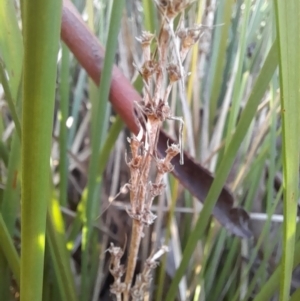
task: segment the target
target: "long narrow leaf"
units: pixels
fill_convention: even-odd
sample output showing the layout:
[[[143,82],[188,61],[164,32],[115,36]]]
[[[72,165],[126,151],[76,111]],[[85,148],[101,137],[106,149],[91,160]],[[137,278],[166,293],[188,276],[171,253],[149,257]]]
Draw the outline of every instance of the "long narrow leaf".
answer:
[[[11,269],[16,280],[18,285],[20,285],[20,259],[14,246],[8,230],[6,226],[1,213],[0,214],[0,238],[1,248],[6,258]]]
[[[49,244],[50,254],[52,258],[53,265],[57,280],[61,296],[62,301],[76,301],[77,299],[75,285],[73,277],[71,270],[70,262],[69,253],[66,248],[65,239],[64,221],[63,221],[58,201],[54,199],[50,199],[49,204],[47,218],[47,237],[49,240]]]
[[[297,203],[298,198],[299,162],[300,140],[299,141],[300,121],[300,92],[299,88],[300,82],[300,35],[299,31],[300,25],[300,2],[296,0],[292,1],[284,1],[276,0],[275,5],[277,29],[278,38],[279,56],[281,99],[281,109],[283,124],[282,128],[283,146],[284,193],[284,220],[283,243],[282,272],[282,276],[280,292],[280,301],[288,300],[289,296],[291,282],[293,262],[293,258],[296,229]]]
[[[88,178],[88,192],[84,215],[84,220],[82,240],[82,249],[83,253],[82,268],[81,301],[88,300],[89,289],[88,276],[89,253],[88,255],[94,218],[96,217],[93,204],[94,197],[97,190],[98,153],[99,152],[92,152],[89,165]],[[105,101],[109,97],[110,84],[114,59],[117,43],[117,37],[118,33],[123,9],[125,2],[115,0],[113,4],[111,19],[109,29],[107,44],[107,49],[110,50],[106,52],[103,69],[103,73],[101,77],[99,91],[99,98]],[[91,144],[91,148],[95,150],[99,149],[101,137],[99,134],[99,130],[101,130],[101,103],[99,101],[92,104],[93,106],[92,123]]]
[[[60,135],[59,139],[60,151],[60,162],[59,166],[60,172],[60,202],[62,206],[65,206],[67,201],[67,194],[68,168],[67,145],[67,139],[68,129],[66,123],[68,117],[69,101],[69,77],[70,53],[66,45],[64,43],[62,46],[62,54],[61,73],[60,92],[60,110],[59,114],[60,126]]]
[[[46,1],[24,1],[23,5],[24,63],[23,107],[22,122],[22,185],[21,240],[21,301],[39,301],[42,297],[46,223],[46,215],[49,192],[50,152],[54,106],[56,71],[56,62],[58,50],[60,24],[61,20],[61,0],[48,0]]]
[[[191,233],[186,247],[184,252],[182,261],[174,277],[166,298],[166,301],[173,301],[176,295],[178,284],[184,273],[189,262],[190,257],[198,240],[203,236],[211,213],[215,205],[232,165],[237,151],[243,138],[245,135],[256,112],[257,107],[272,77],[277,66],[277,46],[275,42],[270,50],[268,55],[254,86],[245,108],[241,116],[236,130],[234,134],[217,172],[216,177],[210,189],[206,199],[205,204],[201,212],[194,229]]]
[[[11,93],[13,99],[16,99],[17,93],[19,86],[21,78],[22,69],[23,53],[23,46],[21,33],[18,26],[18,22],[16,12],[14,8],[14,2],[9,0],[1,0],[0,3],[0,56],[3,61],[6,68],[9,79],[9,85]]]

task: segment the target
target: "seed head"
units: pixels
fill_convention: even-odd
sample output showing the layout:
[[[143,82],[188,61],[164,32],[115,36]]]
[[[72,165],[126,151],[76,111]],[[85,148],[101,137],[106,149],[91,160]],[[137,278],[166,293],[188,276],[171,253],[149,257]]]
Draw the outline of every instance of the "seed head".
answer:
[[[170,20],[174,19],[179,13],[183,12],[186,7],[190,5],[193,1],[187,0],[157,0],[155,1],[159,9],[163,16],[165,16]]]

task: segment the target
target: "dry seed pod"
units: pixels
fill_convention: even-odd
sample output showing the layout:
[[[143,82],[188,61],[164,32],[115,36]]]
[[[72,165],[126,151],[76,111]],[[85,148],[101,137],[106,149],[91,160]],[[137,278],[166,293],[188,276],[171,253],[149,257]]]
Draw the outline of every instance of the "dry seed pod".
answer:
[[[164,24],[161,29],[158,39],[158,43],[159,57],[160,62],[162,66],[165,66],[167,59],[168,48],[170,36],[169,30],[169,26],[166,25],[168,24]]]
[[[159,264],[155,261],[158,259],[165,253],[169,251],[168,250],[167,246],[162,246],[156,253],[148,258],[144,264],[144,267],[142,273],[137,275],[135,285],[132,287],[131,292],[132,300],[143,300],[144,296],[147,291],[152,280],[152,278],[151,271],[156,268]]]
[[[170,20],[174,19],[178,14],[183,12],[186,7],[190,5],[193,1],[187,0],[155,0],[156,3],[162,15],[166,17]]]
[[[193,45],[199,40],[201,33],[201,25],[196,25],[192,28],[182,28],[177,31],[177,35],[181,41],[181,43],[180,56],[182,61],[184,60],[188,52]]]
[[[167,67],[167,71],[169,76],[170,83],[171,81],[172,83],[178,81],[181,77],[180,69],[179,66],[173,63],[172,63]]]
[[[154,37],[154,35],[149,32],[145,31],[143,31],[141,37],[135,39],[141,43],[143,51],[144,59],[146,61],[150,60],[151,51],[150,46],[152,41]]]
[[[137,37],[136,39],[141,43],[142,47],[150,46],[151,43],[154,37],[154,34],[151,33],[147,31],[143,31],[141,37]]]
[[[115,247],[113,243],[111,243],[109,249],[107,250],[111,255],[109,270],[112,275],[114,278],[114,283],[110,286],[110,290],[112,294],[116,294],[115,295],[120,297],[121,295],[125,290],[125,285],[121,280],[125,272],[125,270],[124,265],[120,265],[120,261],[124,253],[124,251],[119,247]]]
[[[166,151],[166,155],[165,160],[169,162],[171,162],[171,161],[174,157],[180,153],[180,148],[178,144],[171,143],[173,144],[169,145],[168,146],[168,147]]]
[[[163,101],[164,100],[160,100],[156,109],[156,118],[163,122],[164,121],[172,116],[170,107],[169,107],[168,103]]]
[[[144,80],[148,83],[149,80],[154,73],[156,73],[157,65],[157,63],[153,60],[149,60],[145,61],[140,71],[141,74]]]
[[[180,38],[182,47],[186,48],[190,48],[193,45],[198,41],[201,33],[201,25],[196,25],[192,28],[182,28],[178,30],[177,35]]]

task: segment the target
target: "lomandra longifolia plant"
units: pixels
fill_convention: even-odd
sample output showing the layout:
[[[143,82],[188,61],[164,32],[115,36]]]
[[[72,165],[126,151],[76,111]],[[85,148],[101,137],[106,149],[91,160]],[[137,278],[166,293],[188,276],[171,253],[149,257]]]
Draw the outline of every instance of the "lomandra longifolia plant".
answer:
[[[143,229],[153,223],[156,217],[151,211],[151,206],[155,197],[162,194],[165,186],[163,179],[165,174],[171,172],[173,168],[171,161],[175,156],[182,152],[182,143],[179,137],[179,144],[168,145],[165,158],[158,158],[156,149],[159,132],[163,122],[168,119],[178,120],[182,128],[183,123],[182,119],[172,115],[168,100],[170,93],[175,82],[184,85],[185,74],[183,70],[182,64],[190,48],[200,37],[200,25],[190,29],[184,27],[184,10],[192,1],[174,0],[157,0],[155,2],[162,18],[162,24],[158,37],[146,31],[137,39],[141,44],[143,55],[143,62],[139,70],[144,82],[143,99],[136,102],[136,108],[139,113],[141,122],[139,135],[128,138],[131,151],[131,158],[126,160],[130,170],[130,180],[127,186],[129,188],[131,208],[126,211],[132,220],[132,229],[128,260],[126,268],[119,263],[123,255],[123,251],[120,247],[116,247],[112,244],[108,251],[111,253],[110,271],[115,279],[110,291],[115,295],[117,300],[142,300],[146,294],[151,280],[151,272],[157,265],[156,260],[168,250],[165,246],[153,253],[145,262],[141,274],[137,275],[133,287],[132,284],[140,243],[143,236]],[[153,183],[150,177],[150,168],[152,161],[156,166],[156,176]],[[173,26],[174,18],[181,13],[179,24],[175,32]],[[151,53],[151,43],[156,43],[155,50]],[[123,278],[126,270],[125,281]]]

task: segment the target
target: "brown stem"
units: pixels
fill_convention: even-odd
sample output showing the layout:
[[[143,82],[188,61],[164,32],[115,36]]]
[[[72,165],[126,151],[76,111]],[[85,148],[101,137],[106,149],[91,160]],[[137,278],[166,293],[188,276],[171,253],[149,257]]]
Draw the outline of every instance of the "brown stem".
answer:
[[[130,296],[130,290],[133,277],[136,265],[138,254],[140,244],[143,233],[143,224],[140,220],[133,219],[132,229],[132,233],[130,245],[129,255],[127,263],[127,267],[126,274],[125,282],[126,288],[124,294],[124,300],[122,301],[128,301]]]
[[[131,191],[137,189],[138,193],[137,200],[131,199],[133,224],[132,227],[132,233],[127,264],[127,268],[125,280],[125,286],[124,301],[129,300],[130,290],[132,282],[137,260],[138,253],[143,232],[144,224],[147,220],[147,216],[148,212],[145,212],[146,194],[152,157],[155,145],[156,137],[159,132],[161,122],[157,119],[153,118],[148,118],[147,125],[149,132],[147,136],[149,137],[148,146],[144,155],[144,166],[141,166],[141,170],[140,177],[138,183],[138,187],[131,187]],[[131,170],[131,175],[137,170]]]

